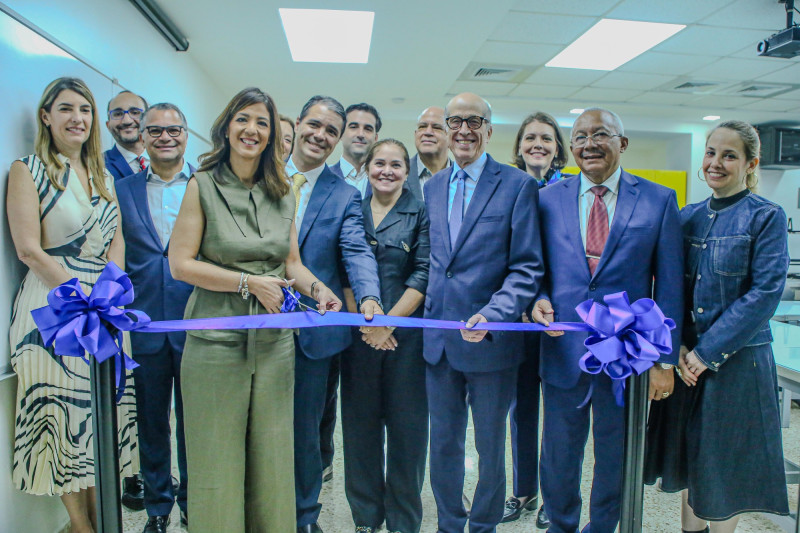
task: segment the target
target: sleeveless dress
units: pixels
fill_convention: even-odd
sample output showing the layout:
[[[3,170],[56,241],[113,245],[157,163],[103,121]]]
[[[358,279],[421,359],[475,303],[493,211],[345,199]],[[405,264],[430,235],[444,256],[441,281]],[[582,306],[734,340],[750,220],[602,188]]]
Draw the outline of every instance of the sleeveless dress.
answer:
[[[18,377],[15,439],[12,476],[14,485],[21,490],[36,495],[60,495],[95,486],[93,438],[90,393],[90,367],[81,358],[56,356],[52,348],[45,348],[30,311],[46,305],[49,288],[30,270],[23,280],[14,303],[9,334],[12,366]],[[106,254],[117,229],[119,221],[117,204],[94,194],[89,200],[76,174],[69,167],[68,158],[58,155],[67,168],[63,179],[65,190],[61,191],[51,185],[42,162],[35,154],[21,159],[31,172],[40,199],[41,247],[73,277],[78,278],[87,295],[107,262]],[[121,474],[130,475],[139,470],[134,389],[129,371],[126,390],[117,410]],[[106,171],[105,184],[113,192],[113,179]],[[130,355],[130,345],[126,334],[125,351]]]

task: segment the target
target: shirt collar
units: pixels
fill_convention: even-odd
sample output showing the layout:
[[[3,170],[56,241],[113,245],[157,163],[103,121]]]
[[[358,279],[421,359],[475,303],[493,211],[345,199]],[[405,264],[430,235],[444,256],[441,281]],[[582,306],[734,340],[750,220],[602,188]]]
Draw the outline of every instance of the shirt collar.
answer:
[[[487,160],[487,156],[486,152],[483,152],[478,159],[470,164],[466,165],[463,169],[466,173],[473,181],[477,182],[485,167]],[[451,182],[454,179],[457,173],[461,168],[455,160],[452,166],[452,170],[450,178]]]
[[[322,165],[316,168],[303,172],[302,173],[306,178],[309,183],[313,186],[320,175],[323,171],[326,166],[324,162]],[[290,180],[290,182],[293,175],[300,172],[296,167],[291,157],[286,164],[286,173]]]
[[[340,160],[340,167],[343,177],[347,178],[351,174],[355,168],[349,161],[342,157]],[[360,173],[358,172],[354,175],[357,177]]]
[[[417,171],[418,177],[422,176],[423,172],[427,170],[431,177],[433,174],[424,164],[418,154],[413,157],[415,157],[417,161]],[[445,168],[448,168],[452,166],[452,161],[448,158]]]
[[[121,145],[116,144],[115,146],[125,160],[125,161],[129,163],[135,159],[138,160],[139,156],[134,153],[127,150],[120,146]],[[144,152],[141,154],[147,159]]]
[[[621,175],[622,167],[618,167],[612,175],[601,184],[607,187],[612,193],[617,194],[619,187],[619,182]],[[580,191],[580,195],[583,195],[593,187],[597,185],[591,181],[581,172],[580,177],[581,184]]]
[[[147,171],[147,181],[156,181],[171,184],[177,181],[188,181],[191,175],[191,170],[188,163],[184,159],[184,164],[180,171],[174,176],[172,180],[168,182],[161,177],[153,173],[152,166],[148,164]]]

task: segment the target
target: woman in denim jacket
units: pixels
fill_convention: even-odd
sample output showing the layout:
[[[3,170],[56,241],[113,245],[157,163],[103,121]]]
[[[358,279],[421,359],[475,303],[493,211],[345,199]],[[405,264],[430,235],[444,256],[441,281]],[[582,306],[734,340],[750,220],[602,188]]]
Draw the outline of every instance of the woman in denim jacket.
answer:
[[[652,484],[661,476],[661,489],[670,492],[682,491],[682,527],[684,531],[733,532],[741,512],[788,513],[779,413],[776,370],[771,347],[772,338],[769,323],[780,300],[788,267],[786,216],[781,207],[754,194],[760,142],[753,127],[741,121],[722,122],[708,134],[702,170],[713,196],[702,202],[686,206],[681,214],[686,262],[686,313],[679,368],[675,368],[683,383],[676,383],[673,399],[652,404],[649,423],[645,481]]]

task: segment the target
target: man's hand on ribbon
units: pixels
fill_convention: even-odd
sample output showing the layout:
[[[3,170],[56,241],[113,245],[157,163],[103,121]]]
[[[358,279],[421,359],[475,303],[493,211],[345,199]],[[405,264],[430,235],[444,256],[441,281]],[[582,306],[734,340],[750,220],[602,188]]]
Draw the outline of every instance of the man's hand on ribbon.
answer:
[[[549,300],[545,299],[539,299],[534,305],[532,311],[532,317],[535,322],[549,327],[550,322],[554,321],[554,311]],[[552,337],[560,336],[564,334],[564,331],[555,331],[545,330],[546,334]]]
[[[284,300],[283,287],[289,288],[294,284],[295,280],[286,280],[272,276],[250,276],[248,280],[248,289],[250,293],[254,295],[265,309],[267,313],[274,314],[279,313]]]
[[[477,313],[467,321],[466,326],[467,329],[460,330],[463,340],[470,342],[478,342],[482,341],[488,332],[487,330],[471,330],[472,327],[479,323],[484,323],[489,321],[481,314]]]
[[[364,316],[367,321],[371,321],[374,315],[383,315],[384,313],[379,304],[374,300],[366,300],[361,303],[361,312]]]

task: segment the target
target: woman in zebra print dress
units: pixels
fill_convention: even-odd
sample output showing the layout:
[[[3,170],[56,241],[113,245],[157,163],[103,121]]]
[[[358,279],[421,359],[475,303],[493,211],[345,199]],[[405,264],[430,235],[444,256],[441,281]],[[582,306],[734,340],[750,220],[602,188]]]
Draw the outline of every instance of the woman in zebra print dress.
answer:
[[[37,495],[60,495],[70,517],[72,532],[92,532],[96,523],[94,508],[94,466],[90,401],[89,366],[78,357],[57,357],[51,349],[46,349],[29,311],[46,305],[48,290],[77,276],[87,294],[109,259],[124,268],[124,246],[113,188],[113,179],[105,170],[102,157],[97,109],[92,94],[82,81],[74,78],[59,78],[46,88],[38,107],[38,128],[34,154],[14,162],[11,167],[7,197],[7,212],[12,236],[18,256],[29,268],[15,300],[10,329],[11,363],[18,376],[17,409],[12,481],[20,490]],[[138,471],[138,460],[133,389],[130,385],[118,408],[120,459],[123,473]]]

